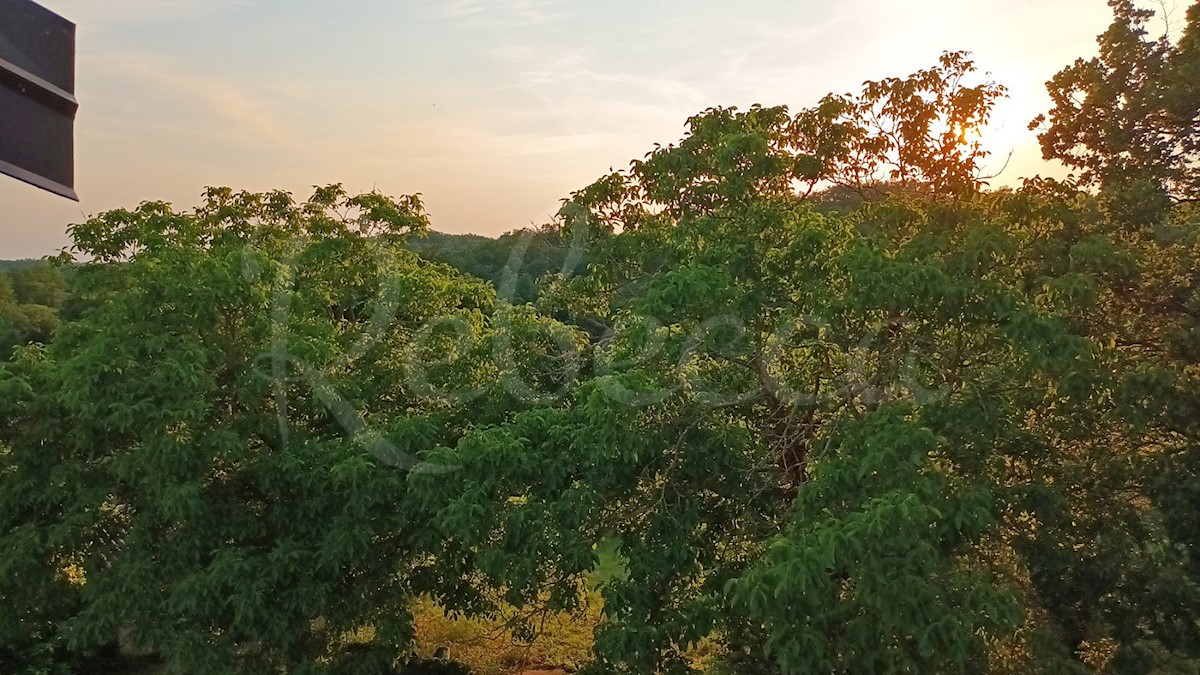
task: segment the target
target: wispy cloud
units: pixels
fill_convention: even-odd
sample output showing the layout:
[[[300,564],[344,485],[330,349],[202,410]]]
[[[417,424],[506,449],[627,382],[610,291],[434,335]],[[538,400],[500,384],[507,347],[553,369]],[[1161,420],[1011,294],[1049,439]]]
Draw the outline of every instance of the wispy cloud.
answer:
[[[178,110],[187,112],[178,123],[189,125],[191,131],[248,147],[276,146],[295,150],[304,146],[303,139],[282,112],[283,104],[262,88],[244,87],[226,77],[218,77],[171,64],[160,57],[131,53],[108,53],[92,59],[88,66],[102,71],[105,79],[131,82],[143,100],[165,100]],[[163,120],[172,119],[168,110],[153,117]]]
[[[78,182],[87,212],[153,197],[192,200],[202,185],[215,182],[258,189],[279,186],[301,191],[314,182],[336,180],[365,189],[424,192],[439,225],[494,233],[527,222],[612,166],[620,168],[658,143],[678,141],[686,117],[712,105],[811,105],[827,92],[856,91],[863,80],[903,74],[928,65],[941,49],[974,48],[979,64],[1011,87],[1014,98],[997,111],[997,160],[1018,149],[1006,176],[1040,171],[1040,154],[1023,125],[1046,105],[1043,82],[1066,62],[1095,52],[1095,37],[1111,18],[1099,0],[983,0],[954,4],[939,0],[757,0],[745,4],[703,0],[408,0],[355,0],[349,3],[276,0],[37,0],[79,24]],[[0,186],[5,243],[10,255],[38,255],[61,246],[66,215],[39,193],[22,193],[10,182]],[[30,243],[18,252],[10,242],[23,239]]]
[[[499,27],[517,25],[534,25],[548,23],[562,16],[561,12],[557,11],[558,0],[451,0],[450,2],[440,3],[444,16],[460,22],[486,26]]]
[[[252,0],[105,0],[101,2],[94,0],[41,0],[45,6],[89,30],[135,21],[175,20],[219,13],[238,6],[247,6]]]

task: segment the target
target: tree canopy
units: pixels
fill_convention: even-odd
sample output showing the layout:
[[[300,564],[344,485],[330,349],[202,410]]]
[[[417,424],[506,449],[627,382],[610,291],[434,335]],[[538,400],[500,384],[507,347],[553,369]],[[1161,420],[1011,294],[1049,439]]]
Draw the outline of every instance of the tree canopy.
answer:
[[[1112,25],[1098,38],[1099,56],[1079,60],[1061,71],[1047,84],[1054,105],[1048,114],[1036,118],[1030,128],[1041,128],[1039,139],[1046,159],[1055,159],[1080,172],[1079,177],[1085,185],[1100,186],[1133,225],[1145,226],[1161,214],[1167,199],[1193,201],[1200,198],[1200,82],[1200,4],[1189,5],[1179,39],[1174,42],[1168,34],[1152,39],[1149,24],[1156,13],[1129,0],[1108,0],[1115,16]]]
[[[1198,673],[1200,656],[1200,214],[1194,205],[1196,113],[1191,74],[1200,4],[1177,40],[1145,38],[1150,14],[1118,0],[1099,58],[1070,65],[1048,84],[1055,107],[1041,123],[1043,149],[1079,172],[1067,181],[1033,178],[1014,188],[989,188],[980,134],[1004,88],[979,76],[966,53],[947,53],[931,68],[823,99],[811,108],[710,108],[688,119],[685,135],[567,197],[553,223],[493,240],[432,234],[421,199],[316,187],[310,197],[209,188],[200,207],[182,212],[161,201],[102,213],[70,228],[79,267],[25,266],[0,276],[0,616],[0,671],[77,673],[114,650],[139,651],[177,673],[463,673],[461,665],[412,658],[419,609],[494,623],[523,641],[542,635],[551,616],[576,614],[594,633],[586,673]]]

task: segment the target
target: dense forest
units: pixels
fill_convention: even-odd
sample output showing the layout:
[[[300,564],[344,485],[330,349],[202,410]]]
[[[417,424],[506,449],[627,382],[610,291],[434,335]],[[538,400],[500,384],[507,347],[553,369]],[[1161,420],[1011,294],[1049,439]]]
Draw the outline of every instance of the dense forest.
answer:
[[[564,242],[557,231],[526,229],[507,233],[497,238],[468,234],[446,234],[430,230],[402,243],[404,248],[416,252],[425,260],[444,264],[469,275],[488,281],[499,298],[515,304],[536,302],[539,280],[552,273],[584,273],[586,262],[581,255],[573,255],[569,242]],[[15,346],[47,342],[64,318],[73,318],[82,310],[78,296],[69,295],[70,281],[80,267],[72,261],[23,260],[0,260],[0,355],[10,355]]]
[[[433,233],[421,199],[320,187],[306,198],[212,187],[192,211],[153,201],[71,225],[72,249],[56,258],[0,271],[0,672],[502,673],[542,667],[592,673],[740,675],[854,673],[1200,673],[1200,2],[1188,8],[1184,30],[1169,38],[1149,34],[1152,12],[1115,0],[1098,56],[1069,64],[1047,84],[1053,107],[1032,123],[1045,155],[1073,171],[1068,179],[1028,178],[1018,187],[992,188],[981,175],[986,125],[1005,88],[981,75],[967,53],[946,53],[932,67],[802,107],[710,108],[687,120],[686,135],[567,197],[553,223],[494,239]]]

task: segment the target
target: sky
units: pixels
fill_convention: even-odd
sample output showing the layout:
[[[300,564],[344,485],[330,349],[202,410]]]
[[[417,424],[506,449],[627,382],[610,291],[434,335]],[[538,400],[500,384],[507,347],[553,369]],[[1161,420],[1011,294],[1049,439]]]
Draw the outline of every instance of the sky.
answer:
[[[70,246],[67,226],[105,210],[157,199],[192,208],[207,185],[259,191],[282,188],[306,197],[312,186],[340,182],[352,191],[378,190],[395,195],[421,192],[436,230],[492,235],[547,221],[563,198],[654,148],[680,139],[686,118],[713,105],[813,105],[824,93],[857,91],[864,80],[903,75],[932,65],[943,50],[970,50],[980,69],[1010,90],[986,136],[997,170],[1013,154],[996,184],[1016,184],[1024,175],[1061,175],[1061,169],[1043,164],[1029,120],[1050,107],[1043,82],[1076,58],[1095,55],[1095,38],[1112,18],[1103,0],[604,0],[39,0],[42,4],[77,23],[76,189],[82,201],[75,203],[0,176],[0,259],[40,257]]]

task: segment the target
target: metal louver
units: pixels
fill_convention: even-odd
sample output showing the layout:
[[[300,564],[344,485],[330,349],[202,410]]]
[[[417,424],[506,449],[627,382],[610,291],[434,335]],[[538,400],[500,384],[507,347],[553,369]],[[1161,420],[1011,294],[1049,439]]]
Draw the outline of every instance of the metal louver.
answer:
[[[78,105],[74,96],[75,76],[75,24],[29,0],[0,0],[0,172],[48,191],[78,201],[74,186],[74,121]]]

